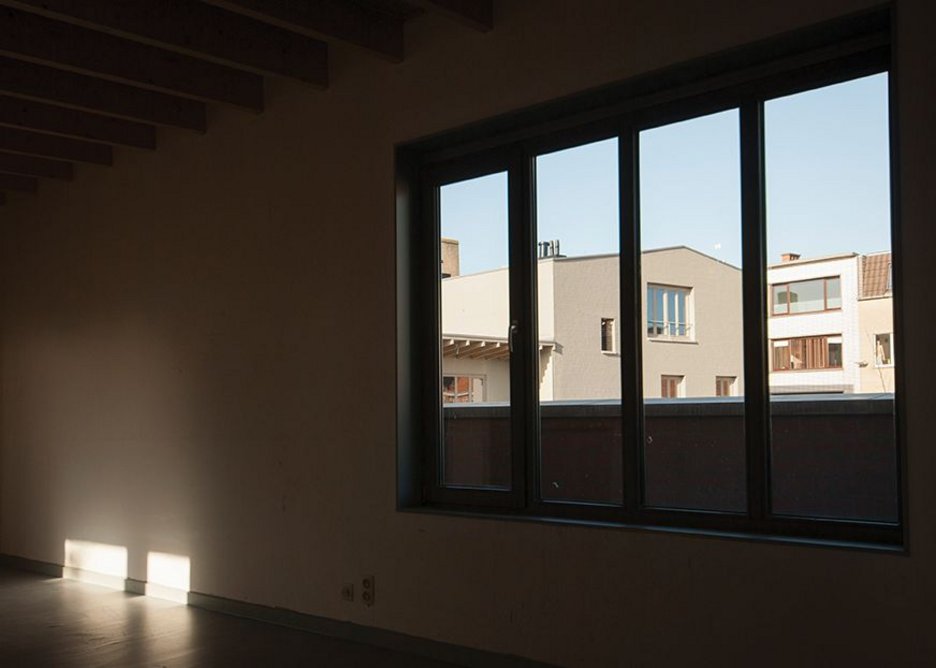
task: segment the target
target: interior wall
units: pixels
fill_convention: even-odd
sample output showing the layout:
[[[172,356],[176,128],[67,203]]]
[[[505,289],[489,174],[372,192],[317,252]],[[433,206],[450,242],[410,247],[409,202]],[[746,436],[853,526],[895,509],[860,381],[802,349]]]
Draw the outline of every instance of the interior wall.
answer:
[[[903,276],[894,276],[906,306],[903,332],[909,481],[910,556],[649,532],[479,520],[395,511],[394,144],[872,6],[866,0],[661,0],[654,2],[497,0],[496,30],[484,35],[427,15],[409,24],[407,62],[395,66],[341,49],[334,51],[333,85],[326,93],[273,81],[262,116],[213,107],[207,135],[161,130],[156,153],[117,150],[114,168],[81,167],[73,183],[43,183],[39,198],[14,200],[0,211],[2,303],[0,552],[61,564],[66,538],[127,547],[130,578],[146,579],[146,554],[153,550],[190,557],[193,590],[571,666],[664,665],[913,665],[936,655],[936,491],[928,392],[935,369],[928,322],[936,301],[927,286],[934,240],[936,127],[932,121],[936,70],[930,1],[898,0]],[[377,604],[342,603],[338,588],[366,574],[376,575]]]

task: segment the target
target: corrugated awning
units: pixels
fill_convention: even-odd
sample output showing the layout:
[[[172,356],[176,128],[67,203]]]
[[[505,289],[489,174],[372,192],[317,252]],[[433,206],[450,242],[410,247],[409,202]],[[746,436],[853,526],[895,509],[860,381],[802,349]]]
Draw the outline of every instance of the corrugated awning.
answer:
[[[506,338],[501,338],[458,335],[442,335],[442,351],[443,357],[449,357],[469,359],[507,359],[510,355],[509,345]],[[555,344],[551,342],[540,342],[539,351],[555,348]]]

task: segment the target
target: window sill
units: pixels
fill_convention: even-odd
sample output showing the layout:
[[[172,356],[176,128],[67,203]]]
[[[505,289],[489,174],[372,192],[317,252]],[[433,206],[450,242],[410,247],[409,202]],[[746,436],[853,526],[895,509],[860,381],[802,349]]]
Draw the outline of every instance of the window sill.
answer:
[[[609,351],[604,350],[600,351],[603,355],[611,357],[618,357],[621,355],[616,351]]]
[[[770,318],[786,318],[799,316],[818,315],[832,313],[839,313],[843,310],[840,306],[835,308],[823,309],[810,311],[791,313],[774,313],[770,314]]]
[[[908,551],[904,545],[898,542],[879,542],[783,535],[779,533],[758,533],[684,526],[630,523],[605,520],[582,519],[544,515],[535,513],[472,509],[435,505],[399,506],[397,512],[416,515],[429,515],[514,522],[534,523],[554,526],[577,527],[584,529],[607,529],[633,532],[683,535],[689,537],[797,546],[854,550],[899,556],[908,556]]]
[[[698,341],[687,337],[683,338],[671,337],[661,337],[647,337],[646,341],[660,343],[672,343],[686,345],[698,345]]]

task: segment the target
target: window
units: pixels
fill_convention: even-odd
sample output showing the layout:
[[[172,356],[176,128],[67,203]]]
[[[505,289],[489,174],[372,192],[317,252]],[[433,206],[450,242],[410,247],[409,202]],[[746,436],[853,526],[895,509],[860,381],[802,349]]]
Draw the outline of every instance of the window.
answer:
[[[891,338],[891,333],[875,334],[875,366],[881,367],[884,366],[893,366],[893,360]]]
[[[484,377],[462,376],[443,376],[442,400],[444,404],[459,403],[471,403],[484,401]]]
[[[840,309],[842,304],[841,289],[841,281],[839,277],[825,278],[772,285],[772,315],[781,315],[805,313]]]
[[[842,369],[842,336],[816,336],[772,341],[774,371],[837,369]]]
[[[716,378],[716,388],[715,395],[718,397],[725,397],[734,396],[735,390],[734,391],[736,377],[728,376],[720,376]]]
[[[614,318],[602,318],[601,321],[600,333],[601,349],[602,352],[615,352],[614,335]]]
[[[899,249],[891,249],[889,109],[889,10],[784,43],[772,42],[546,105],[397,147],[399,505],[541,520],[603,522],[621,525],[900,546],[902,542],[900,451],[893,420],[900,397],[885,389],[901,368],[878,374],[868,361],[893,362],[899,318],[890,319],[893,300],[867,287],[885,284],[883,259],[858,267],[860,258],[878,253],[900,265]],[[767,259],[788,251],[791,238],[803,256],[778,275]]]
[[[653,285],[648,285],[647,296],[647,336],[652,337],[661,337],[684,338],[690,336],[690,289],[684,288]]]
[[[661,398],[676,398],[684,396],[683,389],[684,376],[665,375],[661,377]]]

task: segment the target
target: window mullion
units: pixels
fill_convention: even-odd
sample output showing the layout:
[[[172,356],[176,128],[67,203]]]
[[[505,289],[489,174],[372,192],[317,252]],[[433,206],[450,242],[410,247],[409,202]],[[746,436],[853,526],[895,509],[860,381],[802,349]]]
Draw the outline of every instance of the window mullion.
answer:
[[[621,338],[621,417],[622,423],[624,500],[625,514],[635,517],[639,511],[643,496],[643,452],[642,448],[643,430],[643,403],[641,362],[643,334],[640,258],[638,177],[638,143],[636,130],[626,124],[619,138],[619,150],[620,290]],[[654,312],[655,319],[661,315]]]
[[[767,330],[766,307],[766,258],[765,179],[763,102],[744,103],[740,110],[742,231],[743,332],[745,388],[744,397],[748,512],[753,519],[760,520],[767,516],[770,504],[769,473],[769,396],[766,352]]]
[[[535,187],[534,161],[528,158],[521,146],[511,150],[509,173],[509,214],[510,264],[511,380],[512,430],[511,435],[512,482],[514,506],[519,507],[532,507],[538,499],[539,437],[540,428],[537,373],[538,369],[538,341],[536,300],[537,288],[535,234]]]

